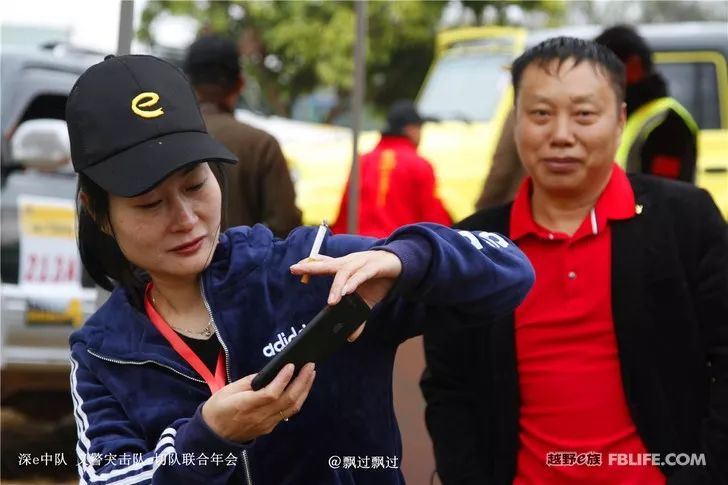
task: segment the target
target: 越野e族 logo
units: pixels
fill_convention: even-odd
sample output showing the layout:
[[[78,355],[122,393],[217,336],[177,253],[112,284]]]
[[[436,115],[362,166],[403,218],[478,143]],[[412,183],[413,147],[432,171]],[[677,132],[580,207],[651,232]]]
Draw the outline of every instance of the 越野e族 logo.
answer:
[[[163,107],[159,107],[155,109],[151,109],[159,102],[159,95],[154,92],[142,92],[131,101],[131,110],[137,115],[143,118],[154,118],[164,115]]]

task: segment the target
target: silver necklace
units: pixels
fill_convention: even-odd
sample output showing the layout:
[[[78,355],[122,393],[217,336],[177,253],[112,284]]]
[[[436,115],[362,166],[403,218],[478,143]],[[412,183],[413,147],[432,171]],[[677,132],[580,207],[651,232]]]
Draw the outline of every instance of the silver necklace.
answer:
[[[199,331],[195,331],[175,326],[171,324],[168,324],[169,326],[178,331],[186,333],[190,335],[199,335],[203,336],[207,338],[213,334],[213,322],[212,317],[208,322],[204,329]]]
[[[178,327],[167,322],[168,325],[175,330],[185,333],[189,335],[199,335],[208,338],[213,334],[214,328],[213,323],[213,319],[211,316],[206,326],[201,330],[197,331],[184,328]],[[158,308],[154,295],[152,295],[152,302],[155,308]]]

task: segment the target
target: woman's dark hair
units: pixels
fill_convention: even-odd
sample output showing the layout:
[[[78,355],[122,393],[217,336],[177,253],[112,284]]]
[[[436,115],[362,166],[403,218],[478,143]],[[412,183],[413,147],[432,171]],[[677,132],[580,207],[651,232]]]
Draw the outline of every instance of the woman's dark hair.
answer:
[[[149,280],[148,274],[125,257],[113,236],[114,232],[110,220],[109,193],[85,175],[79,172],[77,191],[78,235],[78,246],[83,265],[96,284],[111,292],[117,285],[126,289],[132,304],[139,309],[143,309],[143,300],[144,290]],[[221,227],[225,227],[226,185],[225,172],[218,162],[209,162],[210,167],[221,188]],[[81,203],[80,192],[85,193],[88,200],[88,209]],[[107,233],[101,229],[106,227]]]
[[[625,69],[623,64],[617,56],[608,48],[593,41],[569,37],[554,37],[546,40],[528,49],[512,63],[511,76],[516,100],[523,73],[527,67],[533,63],[542,68],[546,68],[553,60],[558,60],[559,66],[568,59],[573,59],[576,66],[585,60],[606,75],[616,96],[618,104],[623,103],[625,96]]]

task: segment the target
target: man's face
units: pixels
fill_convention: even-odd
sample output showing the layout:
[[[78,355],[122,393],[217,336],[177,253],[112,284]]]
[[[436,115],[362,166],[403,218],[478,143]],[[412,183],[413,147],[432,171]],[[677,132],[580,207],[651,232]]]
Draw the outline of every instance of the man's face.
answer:
[[[529,65],[523,72],[516,102],[515,139],[519,154],[526,169],[532,177],[535,189],[557,197],[588,196],[601,190],[609,177],[625,119],[624,104],[618,108],[616,95],[606,76],[591,63],[584,61],[575,66],[572,59],[567,59],[557,68],[558,60],[551,62],[545,69],[535,64]]]

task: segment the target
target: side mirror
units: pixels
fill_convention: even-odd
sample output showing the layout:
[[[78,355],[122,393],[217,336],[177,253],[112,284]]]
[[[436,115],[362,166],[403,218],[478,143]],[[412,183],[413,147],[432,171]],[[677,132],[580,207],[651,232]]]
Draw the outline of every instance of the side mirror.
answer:
[[[21,123],[13,134],[10,141],[11,155],[13,162],[26,168],[42,170],[60,170],[71,171],[70,143],[68,135],[66,122],[62,120],[50,119],[35,119]]]

